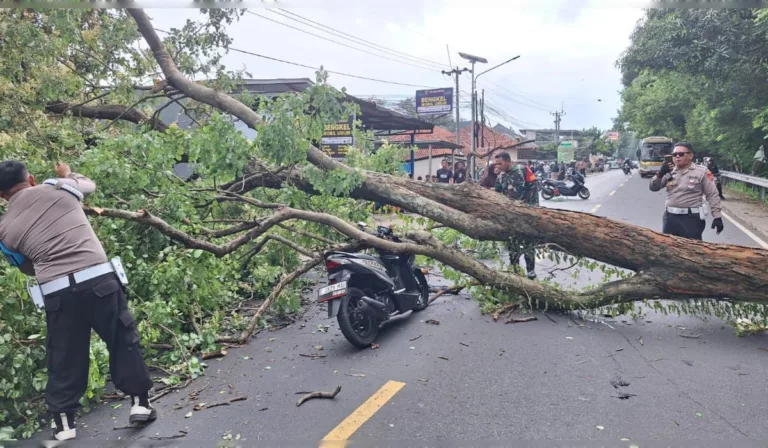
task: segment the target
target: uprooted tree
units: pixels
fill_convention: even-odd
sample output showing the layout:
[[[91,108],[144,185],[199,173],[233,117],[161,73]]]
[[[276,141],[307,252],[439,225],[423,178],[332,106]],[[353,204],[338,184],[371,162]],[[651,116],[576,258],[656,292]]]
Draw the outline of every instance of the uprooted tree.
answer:
[[[768,251],[685,240],[592,215],[527,206],[472,184],[453,186],[411,181],[398,172],[403,150],[386,145],[374,153],[363,143],[340,164],[312,145],[321,135],[323,124],[348,116],[352,110],[318,72],[318,83],[303,93],[271,100],[250,93],[239,80],[245,74],[226,71],[219,61],[230,42],[223,30],[239,13],[226,10],[206,10],[206,19],[171,30],[163,40],[144,11],[7,10],[0,12],[0,157],[25,160],[33,173],[48,173],[53,162],[62,159],[96,180],[99,188],[85,208],[108,252],[120,254],[131,273],[133,304],[150,358],[170,373],[168,383],[201,373],[198,354],[215,351],[219,344],[243,343],[261,327],[278,324],[279,315],[296,310],[299,299],[297,280],[320,263],[325,250],[376,247],[419,254],[463,275],[459,282],[542,306],[564,309],[585,309],[649,299],[715,299],[768,303]],[[34,429],[28,413],[44,383],[40,316],[31,317],[29,301],[23,299],[22,276],[5,266],[0,286],[5,298],[0,309],[0,332],[7,343],[0,346],[3,376],[0,423],[25,421],[24,433]],[[503,242],[514,236],[560,252],[632,271],[635,275],[575,293],[489,266],[455,246],[457,235],[469,242]],[[362,232],[350,223],[370,219],[373,202],[393,205],[424,218],[424,225],[406,228],[403,243],[382,240]],[[104,346],[94,345],[96,363],[88,390],[97,395],[105,379]],[[175,121],[161,119],[165,110],[184,111],[192,127],[183,131]],[[182,180],[171,169],[178,162],[193,163],[196,174]],[[250,141],[236,128],[242,124],[256,132]]]

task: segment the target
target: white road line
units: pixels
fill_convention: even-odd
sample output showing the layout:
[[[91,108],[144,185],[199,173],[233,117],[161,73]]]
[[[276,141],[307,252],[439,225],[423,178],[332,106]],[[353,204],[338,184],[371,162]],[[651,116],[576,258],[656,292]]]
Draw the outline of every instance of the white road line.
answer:
[[[590,212],[592,214],[594,214],[601,206],[601,204],[599,204],[595,206]]]
[[[610,194],[609,192],[609,196],[611,196],[615,194],[616,192],[616,190],[612,191]]]
[[[723,217],[724,217],[753,240],[764,249],[768,249],[768,243],[767,243],[758,237],[752,232],[736,221],[725,213],[721,213]]]

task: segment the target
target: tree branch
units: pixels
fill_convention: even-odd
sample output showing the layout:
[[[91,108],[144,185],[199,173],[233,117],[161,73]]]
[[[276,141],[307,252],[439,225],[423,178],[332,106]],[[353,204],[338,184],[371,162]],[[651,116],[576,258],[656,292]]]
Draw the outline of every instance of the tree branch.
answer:
[[[735,298],[760,302],[768,301],[768,273],[764,268],[768,263],[768,251],[729,245],[705,243],[661,234],[647,229],[583,213],[528,206],[472,184],[449,186],[414,181],[394,176],[362,171],[363,183],[350,193],[350,197],[395,205],[443,224],[476,239],[502,241],[512,236],[558,244],[571,253],[642,273],[653,273],[664,282],[655,281],[653,287],[644,287],[646,292],[660,294],[666,298]],[[190,97],[230,114],[254,129],[261,123],[259,116],[244,104],[225,94],[186,79],[176,67],[143,10],[129,9],[169,83]],[[249,177],[249,187],[280,188],[284,181],[290,181],[306,192],[314,192],[311,184],[301,174],[299,169],[286,174],[276,175],[268,172]],[[306,161],[325,171],[337,170],[352,173],[353,169],[331,158],[317,148],[309,146]],[[598,291],[605,294],[643,286],[624,281]],[[504,285],[507,277],[495,277],[482,270],[485,279],[496,285]],[[241,179],[227,190],[245,192],[246,179]],[[512,286],[534,286],[514,280]],[[600,237],[595,237],[594,229],[600,229]],[[258,236],[260,228],[250,230]],[[292,217],[304,218],[292,213]]]
[[[116,120],[120,119],[138,124],[150,123],[153,129],[161,132],[167,130],[168,126],[159,120],[151,124],[151,118],[147,116],[142,112],[122,105],[109,105],[93,106],[75,105],[65,102],[51,102],[46,107],[46,111],[53,114],[62,115],[69,113],[73,116],[82,118],[99,119]]]
[[[248,327],[238,336],[223,336],[217,337],[216,342],[221,343],[227,342],[244,344],[254,331],[261,317],[279,295],[286,286],[301,276],[308,272],[323,261],[323,256],[321,253],[305,263],[298,269],[288,274],[282,276],[280,280],[256,312],[250,319]],[[347,251],[354,250],[361,246],[358,242],[335,246],[328,250]]]

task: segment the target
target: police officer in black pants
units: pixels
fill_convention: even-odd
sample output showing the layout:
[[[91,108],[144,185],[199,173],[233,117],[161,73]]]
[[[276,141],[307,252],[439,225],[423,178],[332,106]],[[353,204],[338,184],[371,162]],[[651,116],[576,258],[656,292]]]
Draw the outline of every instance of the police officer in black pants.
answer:
[[[713,218],[712,228],[717,230],[717,234],[721,233],[724,227],[721,215],[721,205],[719,196],[712,173],[705,167],[693,163],[694,157],[693,146],[685,141],[676,144],[672,154],[674,163],[662,165],[658,174],[650,181],[650,190],[656,192],[666,187],[667,193],[663,223],[663,233],[692,239],[701,240],[706,223],[700,214],[704,196],[710,205]]]
[[[157,419],[157,412],[149,405],[148,396],[152,381],[140,350],[136,323],[127,306],[123,284],[127,278],[118,259],[109,261],[84,212],[81,203],[83,197],[95,191],[96,185],[84,176],[71,172],[67,164],[58,164],[55,169],[58,177],[38,184],[22,163],[14,161],[0,162],[0,197],[8,201],[7,211],[0,222],[0,249],[8,261],[26,274],[35,276],[39,285],[31,288],[30,295],[45,308],[47,329],[46,345],[48,377],[44,398],[55,423],[54,440],[70,440],[76,437],[75,413],[80,407],[80,400],[87,388],[90,357],[89,353],[92,328],[105,342],[110,354],[109,364],[111,377],[115,387],[131,397],[130,423],[147,423]]]

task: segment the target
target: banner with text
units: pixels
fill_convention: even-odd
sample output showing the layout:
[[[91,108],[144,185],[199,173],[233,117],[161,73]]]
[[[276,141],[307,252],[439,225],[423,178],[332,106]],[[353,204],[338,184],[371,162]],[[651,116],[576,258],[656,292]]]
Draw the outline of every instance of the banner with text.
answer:
[[[440,89],[420,90],[416,91],[416,110],[418,115],[439,115],[451,113],[453,104],[453,88],[442,88]]]
[[[353,130],[353,117],[350,117],[348,121],[328,124],[325,125],[323,135],[321,141],[321,149],[333,158],[345,158],[350,148],[354,145]]]

